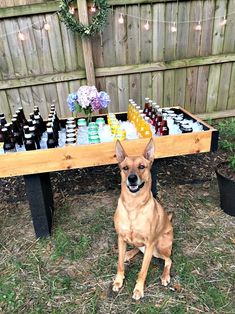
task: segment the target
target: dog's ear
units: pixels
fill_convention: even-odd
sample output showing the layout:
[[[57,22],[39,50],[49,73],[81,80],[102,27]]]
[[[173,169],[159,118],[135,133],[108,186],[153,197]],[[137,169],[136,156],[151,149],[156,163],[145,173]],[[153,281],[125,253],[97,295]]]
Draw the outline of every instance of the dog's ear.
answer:
[[[145,149],[144,153],[144,157],[148,160],[152,162],[153,162],[154,158],[154,143],[152,138],[151,138]]]
[[[125,158],[127,156],[119,140],[117,140],[116,145],[116,156],[118,163],[121,163]]]

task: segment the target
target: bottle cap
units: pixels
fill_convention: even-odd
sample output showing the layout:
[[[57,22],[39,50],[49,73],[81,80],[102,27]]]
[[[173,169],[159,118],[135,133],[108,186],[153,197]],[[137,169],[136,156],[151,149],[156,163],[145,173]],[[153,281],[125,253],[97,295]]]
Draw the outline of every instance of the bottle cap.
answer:
[[[145,98],[145,101],[149,101],[151,99],[149,98]]]
[[[47,133],[53,133],[53,131],[52,127],[47,127]]]

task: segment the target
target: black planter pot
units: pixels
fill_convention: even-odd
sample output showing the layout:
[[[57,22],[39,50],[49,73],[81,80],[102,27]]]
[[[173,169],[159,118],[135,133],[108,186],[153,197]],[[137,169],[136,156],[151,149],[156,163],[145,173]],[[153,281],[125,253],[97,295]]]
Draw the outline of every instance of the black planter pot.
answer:
[[[228,178],[222,175],[219,171],[219,166],[223,164],[229,164],[227,163],[223,163],[219,165],[218,166],[215,171],[217,176],[218,183],[220,194],[220,206],[223,211],[227,214],[232,215],[230,216],[235,216],[235,181]]]

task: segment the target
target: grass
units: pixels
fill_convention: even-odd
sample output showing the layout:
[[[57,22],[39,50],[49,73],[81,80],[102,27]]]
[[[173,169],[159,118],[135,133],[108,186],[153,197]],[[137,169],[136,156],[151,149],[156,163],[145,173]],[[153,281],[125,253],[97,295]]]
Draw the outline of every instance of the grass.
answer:
[[[206,187],[203,183],[179,185],[159,185],[161,201],[167,209],[174,211],[174,241],[172,257],[173,263],[171,274],[172,278],[171,283],[168,287],[162,287],[159,280],[164,266],[161,260],[153,259],[150,265],[146,282],[145,297],[140,301],[136,302],[131,298],[138,272],[141,266],[143,256],[139,253],[126,268],[126,276],[124,286],[118,294],[112,293],[111,284],[116,272],[117,262],[117,241],[113,223],[113,217],[118,195],[118,190],[68,197],[61,202],[57,200],[53,236],[47,239],[35,240],[27,204],[22,204],[19,211],[13,204],[0,203],[0,223],[2,227],[0,234],[0,313],[27,313],[31,314],[58,313],[89,313],[162,314],[207,313],[230,314],[234,313],[235,304],[234,299],[235,280],[234,257],[235,249],[234,218],[226,215],[219,209],[218,190],[214,177]],[[230,133],[229,124],[222,122],[220,128],[222,139],[230,141],[235,128]]]

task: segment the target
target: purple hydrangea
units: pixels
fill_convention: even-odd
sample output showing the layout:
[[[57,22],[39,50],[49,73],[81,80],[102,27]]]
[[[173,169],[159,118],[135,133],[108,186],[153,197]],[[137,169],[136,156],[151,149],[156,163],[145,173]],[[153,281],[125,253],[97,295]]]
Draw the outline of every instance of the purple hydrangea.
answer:
[[[100,98],[98,97],[94,98],[93,99],[91,102],[92,109],[93,111],[97,111],[101,109],[101,105]]]
[[[101,108],[107,108],[107,106],[108,106],[110,102],[110,98],[108,94],[106,92],[102,91],[98,93],[98,96],[100,100]]]
[[[69,93],[67,100],[69,107],[69,108],[71,112],[75,112],[76,108],[75,107],[75,103],[77,103],[77,99],[78,99],[77,93],[71,93],[70,95]]]

